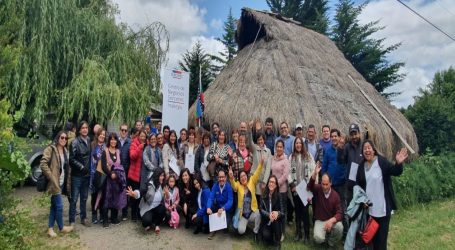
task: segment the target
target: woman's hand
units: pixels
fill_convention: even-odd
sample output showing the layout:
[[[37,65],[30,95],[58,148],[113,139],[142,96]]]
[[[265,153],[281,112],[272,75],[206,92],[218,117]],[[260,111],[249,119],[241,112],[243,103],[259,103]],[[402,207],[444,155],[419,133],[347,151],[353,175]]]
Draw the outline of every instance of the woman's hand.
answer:
[[[399,164],[403,163],[407,158],[408,157],[408,153],[406,148],[403,148],[399,150],[396,155],[395,160],[396,158],[396,163]]]
[[[233,166],[229,166],[229,176],[232,180],[234,177],[232,167]]]
[[[197,217],[197,214],[194,214],[192,217],[192,221],[195,221]]]
[[[127,191],[126,189],[126,193],[127,195],[136,199],[136,193],[133,191],[131,186],[128,186]]]
[[[115,173],[112,173],[111,175],[111,179],[115,180],[116,178],[117,177]]]

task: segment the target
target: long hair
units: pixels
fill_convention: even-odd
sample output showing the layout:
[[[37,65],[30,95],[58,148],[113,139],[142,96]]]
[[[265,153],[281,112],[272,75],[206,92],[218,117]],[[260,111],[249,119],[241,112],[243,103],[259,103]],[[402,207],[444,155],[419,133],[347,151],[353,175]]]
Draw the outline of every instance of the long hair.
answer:
[[[58,144],[59,139],[62,134],[66,134],[67,138],[68,136],[67,131],[62,130],[60,131],[59,131],[53,141],[53,145],[57,146]],[[68,137],[66,141],[67,143],[68,141]],[[66,144],[65,145],[66,147]]]
[[[362,144],[362,155],[363,153],[363,149],[365,144],[368,144],[366,143],[370,144],[373,150],[375,156],[376,156],[380,155],[376,148],[374,144],[371,140],[367,139],[368,140],[364,140]]]
[[[156,191],[160,186],[162,187],[164,183],[164,180],[162,184],[159,183],[159,179],[162,174],[164,174],[164,170],[160,168],[156,168],[153,173],[151,177],[152,182]]]
[[[89,126],[89,125],[87,121],[83,120],[84,121],[79,122],[77,129],[78,136],[79,134],[80,136],[80,131],[82,127],[82,126],[87,125],[88,128]]]
[[[302,138],[298,137],[296,137],[294,141],[293,147],[292,158],[294,161],[299,153],[300,154],[303,161],[303,159],[308,159],[308,153],[305,146]],[[296,148],[296,144],[298,140],[301,142],[302,146],[301,152],[297,152]]]
[[[98,142],[98,137],[102,134],[103,130],[105,132],[107,131],[102,127],[100,127],[95,135],[93,140],[92,143],[92,148],[96,147],[97,144],[98,146],[99,140]],[[105,138],[105,142],[104,142],[106,145],[106,140]],[[106,135],[105,137],[106,138]]]
[[[184,173],[187,173],[189,177],[189,186],[193,185],[192,184],[192,179],[191,174],[188,168],[184,168],[181,172],[179,176],[179,183],[182,185],[178,185],[183,187],[184,186],[183,179],[183,177],[182,179]]]
[[[277,196],[279,192],[278,178],[274,175],[270,175],[269,179],[268,179],[264,194],[263,198],[267,200],[270,194],[270,190],[268,186],[269,183],[272,178],[274,178],[276,183],[276,187],[274,191],[273,190],[272,199],[273,201]]]
[[[179,148],[177,142],[178,136],[177,138],[176,132],[175,130],[171,130],[169,134],[169,140],[166,142],[171,148],[174,147],[176,151],[177,157],[179,154]],[[172,134],[176,137],[174,138],[176,138],[174,143],[172,144],[171,145],[170,138]]]

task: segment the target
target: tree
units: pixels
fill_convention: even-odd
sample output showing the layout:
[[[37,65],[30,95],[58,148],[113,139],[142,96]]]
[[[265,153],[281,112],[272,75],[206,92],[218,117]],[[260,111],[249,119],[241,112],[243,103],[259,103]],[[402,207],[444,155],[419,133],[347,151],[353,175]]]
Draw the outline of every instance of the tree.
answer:
[[[46,0],[6,0],[1,2],[2,13],[13,13],[19,24],[16,38],[20,52],[15,65],[5,74],[0,87],[4,96],[11,102],[13,111],[19,110],[24,113],[27,120],[42,120],[47,113],[55,112],[62,122],[68,119],[89,119],[102,123],[114,118],[126,121],[132,121],[143,115],[152,103],[160,102],[159,88],[160,80],[159,73],[161,64],[164,60],[168,47],[168,33],[161,24],[155,23],[135,31],[123,24],[116,25],[114,15],[117,11],[107,0],[58,1]],[[6,26],[2,21],[0,30]]]
[[[355,7],[351,0],[341,0],[337,6],[332,33],[332,39],[345,56],[362,76],[375,87],[377,91],[387,98],[390,98],[400,93],[385,93],[385,90],[403,79],[404,75],[398,73],[399,69],[405,64],[401,62],[395,63],[388,62],[387,58],[388,54],[397,49],[401,44],[395,44],[388,47],[384,47],[383,43],[385,39],[373,39],[372,35],[384,27],[377,27],[378,21],[371,22],[364,25],[360,24],[358,18],[366,3]]]
[[[328,29],[329,21],[327,14],[328,9],[327,5],[328,1],[326,0],[266,0],[266,1],[272,12],[278,13],[285,17],[291,18],[295,20],[300,22],[303,26],[316,31],[322,34],[327,34]]]
[[[415,103],[407,108],[405,115],[411,123],[417,135],[420,150],[424,152],[429,149],[438,154],[447,151],[453,151],[455,148],[455,142],[453,138],[455,138],[455,69],[451,67],[449,69],[436,73],[433,80],[429,85],[427,89],[420,89],[421,96],[415,97]]]
[[[233,17],[232,12],[232,8],[230,8],[229,13],[227,19],[224,24],[224,32],[225,32],[222,37],[223,38],[217,38],[217,40],[224,44],[226,48],[225,52],[220,53],[222,56],[226,58],[224,64],[228,64],[235,56],[237,53],[237,45],[235,39],[235,35],[236,29],[237,19]]]
[[[199,85],[200,73],[201,72],[202,91],[206,89],[213,80],[215,75],[214,72],[212,60],[210,55],[205,53],[200,42],[199,41],[193,46],[192,51],[186,51],[183,55],[182,61],[179,62],[180,69],[190,73],[190,80],[189,101],[190,107],[196,100],[199,89]]]

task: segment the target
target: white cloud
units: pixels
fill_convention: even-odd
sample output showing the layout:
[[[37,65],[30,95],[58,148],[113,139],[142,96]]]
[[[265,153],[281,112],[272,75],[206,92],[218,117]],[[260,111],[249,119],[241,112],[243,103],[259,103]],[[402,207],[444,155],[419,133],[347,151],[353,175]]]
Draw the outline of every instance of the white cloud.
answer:
[[[170,35],[170,45],[168,57],[169,61],[166,67],[173,68],[177,66],[182,54],[187,50],[190,50],[194,42],[198,37],[203,43],[203,47],[206,51],[211,53],[220,47],[217,41],[213,38],[206,38],[201,35],[208,30],[208,26],[203,20],[207,10],[199,7],[187,0],[114,0],[112,1],[118,5],[120,13],[116,18],[132,27],[143,26],[158,21],[164,24]]]
[[[393,62],[406,62],[402,72],[407,73],[407,77],[389,90],[393,91],[400,91],[403,93],[394,99],[393,104],[399,107],[405,107],[414,102],[412,97],[418,94],[418,89],[424,87],[430,82],[437,71],[446,69],[452,65],[455,66],[455,42],[454,42],[421,19],[395,0],[380,0],[369,3],[359,18],[362,23],[366,23],[371,21],[380,20],[379,25],[386,28],[375,34],[376,38],[386,38],[384,45],[389,45],[401,42],[402,44],[398,49],[389,55],[389,59]],[[406,3],[412,8],[449,34],[455,37],[455,25],[453,25],[454,16],[449,12],[455,9],[455,1],[445,1],[443,5],[437,1],[431,2],[423,0],[415,0]],[[445,7],[446,11],[442,8]]]
[[[223,21],[220,19],[212,19],[210,23],[210,26],[215,29],[220,30],[223,26]]]

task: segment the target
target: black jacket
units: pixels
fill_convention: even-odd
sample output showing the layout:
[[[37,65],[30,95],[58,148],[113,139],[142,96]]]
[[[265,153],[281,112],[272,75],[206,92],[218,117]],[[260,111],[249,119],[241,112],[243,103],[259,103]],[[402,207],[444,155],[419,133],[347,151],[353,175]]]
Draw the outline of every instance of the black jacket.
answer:
[[[205,149],[204,145],[200,145],[197,150],[195,155],[195,159],[194,172],[200,174],[201,172],[200,168],[202,163],[204,162],[204,159]]]
[[[394,165],[385,158],[379,155],[378,156],[378,163],[380,168],[381,168],[384,187],[384,192],[386,204],[386,215],[390,215],[391,210],[397,209],[392,182],[391,176],[398,176],[402,174],[403,170],[403,164],[396,164]],[[360,186],[364,190],[366,190],[365,164],[363,160],[359,167],[357,173],[356,180],[357,180],[356,184]]]
[[[260,208],[260,212],[262,217],[262,222],[264,223],[268,223],[270,214],[273,211],[279,211],[278,221],[279,220],[280,220],[285,216],[284,211],[284,205],[281,199],[280,200],[280,195],[278,191],[278,186],[275,192],[275,193],[272,197],[271,202],[272,200],[272,210],[271,212],[269,208],[270,201],[269,196],[268,194],[264,194],[261,200]]]
[[[70,156],[69,156],[71,171],[71,175],[79,177],[85,176],[89,176],[90,170],[90,166],[91,158],[90,160],[91,151],[91,147],[90,140],[87,136],[87,144],[79,135],[72,143],[70,149]]]
[[[119,145],[121,165],[122,165],[125,171],[126,175],[127,175],[129,168],[130,162],[130,158],[129,154],[131,143],[131,139],[127,137],[123,145],[124,146]]]

